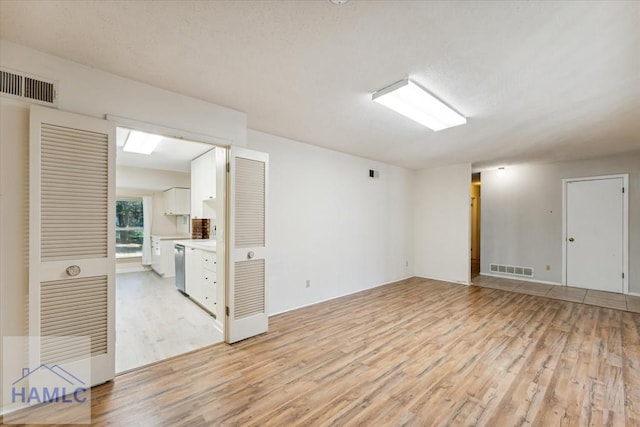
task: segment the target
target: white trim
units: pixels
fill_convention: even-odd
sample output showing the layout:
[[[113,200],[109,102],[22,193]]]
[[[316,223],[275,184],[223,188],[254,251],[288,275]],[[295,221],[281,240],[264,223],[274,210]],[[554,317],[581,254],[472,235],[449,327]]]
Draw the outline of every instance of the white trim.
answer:
[[[156,124],[150,123],[109,114],[107,114],[106,119],[113,122],[118,126],[162,135],[168,137],[187,140],[193,142],[199,142],[219,146],[229,146],[233,144],[233,141],[225,138],[219,137],[196,133],[180,129],[167,127]]]
[[[407,276],[407,277],[394,280],[378,284],[365,288],[342,294],[313,302],[299,306],[283,310],[278,312],[268,314],[269,318],[270,317],[278,315],[319,304],[347,296],[379,287],[402,281],[410,279],[418,276]]]
[[[535,283],[546,284],[560,286],[566,286],[561,283],[556,282],[539,280],[533,279],[527,277],[515,276],[509,276],[490,273],[485,273],[481,272],[479,276],[484,276],[491,277],[507,279],[523,281]]]
[[[567,246],[566,242],[567,224],[567,186],[569,182],[588,181],[611,179],[623,179],[623,186],[625,190],[623,194],[623,257],[622,264],[624,276],[623,281],[623,294],[629,294],[629,174],[615,174],[608,175],[574,178],[568,178],[562,179],[562,285],[567,286],[567,261],[566,254]]]
[[[640,293],[634,292],[629,291],[627,295],[633,296],[640,297]]]
[[[433,277],[429,277],[425,276],[416,275],[414,276],[422,279],[431,280],[432,280],[450,283],[454,284],[467,286],[471,285],[471,282],[457,281],[449,279]]]
[[[449,279],[439,279],[436,277],[417,276],[413,276],[413,277],[417,277],[419,279],[430,280],[434,280],[440,282],[450,283],[453,285],[471,286],[471,282],[467,283],[463,282],[462,280],[458,281],[456,281]]]
[[[222,339],[220,342],[224,342],[224,332],[222,323],[216,318],[213,319],[213,323],[214,329],[215,329],[219,332],[220,332]]]

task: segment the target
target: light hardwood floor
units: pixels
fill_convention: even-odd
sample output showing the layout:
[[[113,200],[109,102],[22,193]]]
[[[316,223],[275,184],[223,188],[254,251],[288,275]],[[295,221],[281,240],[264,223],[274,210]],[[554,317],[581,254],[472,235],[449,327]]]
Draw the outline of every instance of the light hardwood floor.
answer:
[[[214,318],[176,290],[174,283],[175,278],[162,278],[151,271],[141,272],[118,274],[116,280],[116,372],[122,372],[223,341],[222,333],[214,327]]]
[[[178,426],[246,425],[267,426],[364,425],[368,426],[413,425],[543,426],[640,425],[640,314],[477,286],[470,287],[420,279],[411,279],[272,317],[269,332],[234,345],[219,344],[116,377],[115,381],[92,389],[92,412],[95,425]]]

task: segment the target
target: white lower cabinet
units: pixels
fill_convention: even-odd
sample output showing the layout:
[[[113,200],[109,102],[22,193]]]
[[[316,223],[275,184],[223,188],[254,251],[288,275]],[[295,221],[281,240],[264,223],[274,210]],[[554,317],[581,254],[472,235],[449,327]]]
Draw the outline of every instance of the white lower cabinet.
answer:
[[[151,237],[151,244],[152,264],[151,266],[153,270],[157,272],[158,274],[163,275],[162,255],[161,246],[161,240],[155,237]]]
[[[217,314],[217,302],[216,298],[217,292],[217,267],[216,269],[217,260],[216,253],[204,251],[203,260],[203,298],[204,296],[203,304],[209,311],[215,315]]]
[[[216,253],[194,248],[186,248],[185,255],[185,276],[186,292],[189,297],[215,316],[217,315],[217,303],[216,299],[217,291],[217,282]]]
[[[202,259],[203,251],[194,248],[186,247],[185,250],[185,291],[193,300],[198,301],[201,299],[202,289],[201,281],[202,273]]]
[[[155,272],[164,277],[175,277],[175,260],[174,247],[175,245],[174,240],[161,238],[153,236],[151,238],[151,246],[152,262],[151,267]]]

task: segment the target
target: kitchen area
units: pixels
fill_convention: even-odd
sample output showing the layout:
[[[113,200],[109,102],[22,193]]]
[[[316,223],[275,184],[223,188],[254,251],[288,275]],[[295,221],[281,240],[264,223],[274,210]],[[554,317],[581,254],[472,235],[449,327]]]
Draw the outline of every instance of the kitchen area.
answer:
[[[224,337],[225,276],[224,265],[224,231],[226,183],[226,150],[212,145],[162,137],[153,153],[132,155],[119,149],[118,167],[116,175],[117,193],[128,200],[141,200],[137,210],[129,209],[136,214],[136,222],[129,221],[118,236],[123,252],[139,242],[139,249],[118,259],[116,281],[116,371],[120,373],[160,360],[223,341]],[[131,230],[131,224],[138,226],[139,230]],[[124,233],[135,238],[123,239]]]
[[[170,189],[165,192],[165,215],[175,215],[184,218],[188,213],[190,236],[167,236],[151,235],[152,259],[152,269],[159,275],[165,277],[175,277],[175,288],[198,306],[212,316],[215,328],[223,332],[224,313],[222,308],[224,304],[224,268],[219,268],[217,243],[218,219],[224,215],[224,206],[217,197],[216,156],[224,156],[224,150],[214,148],[191,161],[191,189],[177,188]]]

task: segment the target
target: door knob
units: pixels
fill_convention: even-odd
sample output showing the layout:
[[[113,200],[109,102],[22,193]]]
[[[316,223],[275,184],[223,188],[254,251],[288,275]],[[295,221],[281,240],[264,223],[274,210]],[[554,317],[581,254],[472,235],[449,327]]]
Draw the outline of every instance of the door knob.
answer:
[[[568,240],[570,241],[568,242],[573,242],[574,240],[573,236],[572,238],[571,236]]]
[[[253,259],[255,255],[253,251],[249,251],[247,254],[247,258],[249,259]]]
[[[81,271],[80,267],[77,265],[72,265],[68,267],[67,266],[66,273],[70,276],[77,276]]]

